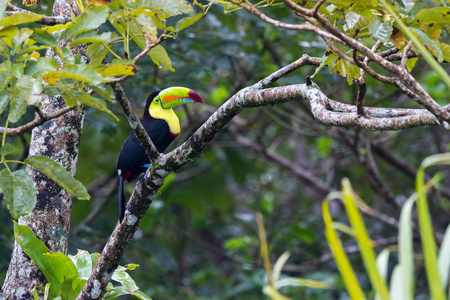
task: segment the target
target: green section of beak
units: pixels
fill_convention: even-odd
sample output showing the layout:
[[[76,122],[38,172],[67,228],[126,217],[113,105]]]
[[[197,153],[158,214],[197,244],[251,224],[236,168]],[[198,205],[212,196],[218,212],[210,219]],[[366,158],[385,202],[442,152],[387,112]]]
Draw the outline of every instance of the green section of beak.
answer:
[[[203,102],[202,98],[194,91],[190,89],[183,87],[172,87],[165,89],[160,92],[157,97],[160,99],[161,105],[164,109],[172,108],[180,105],[192,102],[204,103]]]

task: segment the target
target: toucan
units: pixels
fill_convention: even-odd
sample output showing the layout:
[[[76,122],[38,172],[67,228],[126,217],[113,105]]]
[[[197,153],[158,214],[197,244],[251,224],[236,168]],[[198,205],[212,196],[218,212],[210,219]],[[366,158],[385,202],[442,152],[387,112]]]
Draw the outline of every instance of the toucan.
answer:
[[[155,146],[160,153],[164,152],[171,143],[180,133],[180,124],[179,119],[172,108],[183,104],[192,102],[203,103],[203,101],[199,94],[192,90],[184,87],[171,87],[160,91],[156,91],[150,94],[147,100],[143,116],[140,120],[147,133]],[[119,220],[121,224],[124,217],[125,209],[124,191],[123,190],[124,180],[131,181],[143,173],[151,166],[150,161],[133,130],[122,146],[118,157],[117,166],[119,178]]]

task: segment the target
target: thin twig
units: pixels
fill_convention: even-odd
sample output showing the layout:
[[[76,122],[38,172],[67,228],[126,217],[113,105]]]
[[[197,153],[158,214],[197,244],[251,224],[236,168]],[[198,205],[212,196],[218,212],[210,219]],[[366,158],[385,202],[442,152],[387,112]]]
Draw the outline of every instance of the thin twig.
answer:
[[[41,110],[37,110],[40,111],[33,121],[30,122],[21,126],[14,128],[7,128],[6,135],[9,136],[13,136],[18,135],[27,131],[31,130],[36,127],[47,121],[61,116],[66,113],[72,109],[74,109],[74,107],[70,107],[66,106],[66,107],[57,111],[48,114],[44,114]],[[0,127],[0,135],[4,134],[5,129],[4,127]]]

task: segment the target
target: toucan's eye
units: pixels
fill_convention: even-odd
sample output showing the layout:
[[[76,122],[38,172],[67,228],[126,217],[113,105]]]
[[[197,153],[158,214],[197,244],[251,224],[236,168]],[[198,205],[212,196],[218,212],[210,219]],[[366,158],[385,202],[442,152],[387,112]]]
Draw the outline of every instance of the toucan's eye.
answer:
[[[157,97],[154,99],[154,103],[158,104],[160,101],[159,97]]]

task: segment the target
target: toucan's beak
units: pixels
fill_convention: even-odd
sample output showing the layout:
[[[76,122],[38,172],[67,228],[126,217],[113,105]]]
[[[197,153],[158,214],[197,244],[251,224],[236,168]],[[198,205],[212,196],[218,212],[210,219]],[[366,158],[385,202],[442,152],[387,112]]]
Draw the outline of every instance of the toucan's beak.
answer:
[[[161,105],[164,109],[172,108],[186,103],[194,102],[203,103],[203,101],[199,94],[192,90],[184,87],[171,87],[161,91],[158,95],[159,99],[160,99]]]

